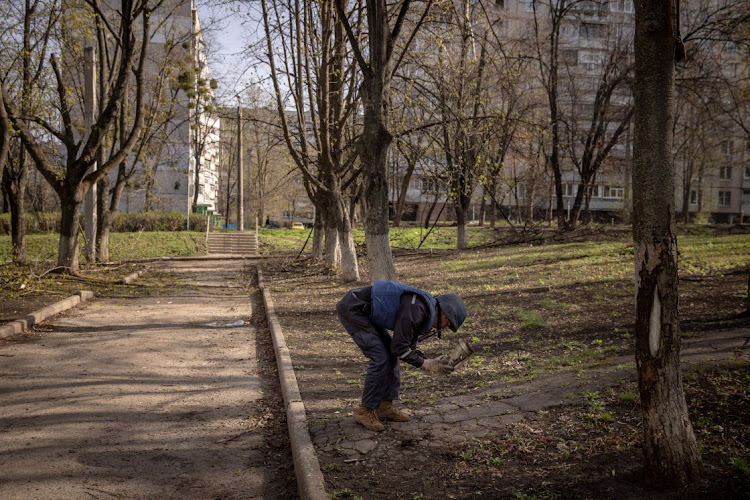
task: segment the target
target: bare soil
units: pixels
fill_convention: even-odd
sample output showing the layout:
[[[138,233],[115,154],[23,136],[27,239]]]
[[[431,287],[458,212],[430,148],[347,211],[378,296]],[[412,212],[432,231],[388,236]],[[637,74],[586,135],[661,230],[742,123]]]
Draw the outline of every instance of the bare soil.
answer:
[[[475,272],[452,273],[444,264],[454,259],[471,259],[474,252],[396,252],[395,259],[399,280],[438,294],[457,290],[466,297],[470,318],[458,334],[447,334],[442,341],[431,339],[420,346],[429,357],[444,353],[460,338],[470,341],[478,353],[448,378],[433,378],[402,364],[401,406],[416,413],[461,397],[476,398],[477,406],[498,396],[483,389],[501,383],[509,395],[524,383],[546,376],[554,381],[556,374],[575,374],[584,386],[592,369],[623,360],[628,374],[588,393],[573,387],[559,389],[570,396],[569,403],[528,414],[492,435],[458,442],[448,429],[444,442],[427,442],[390,424],[386,432],[374,434],[356,459],[346,447],[356,429],[349,424],[360,399],[366,360],[336,319],[335,305],[348,289],[369,284],[366,274],[359,283],[339,284],[331,273],[308,262],[290,259],[262,264],[286,339],[311,424],[315,428],[342,428],[339,446],[322,439],[315,442],[330,496],[370,499],[579,498],[750,498],[750,372],[746,350],[720,366],[713,363],[686,365],[685,384],[690,413],[701,448],[704,467],[701,482],[681,491],[652,489],[643,482],[640,418],[634,363],[632,275],[614,275],[599,281],[571,278],[569,285],[553,287],[548,293],[487,293],[487,284],[513,283],[519,288],[540,284],[524,281],[524,269],[480,269]],[[734,273],[681,277],[680,294],[682,329],[686,341],[730,330],[745,329],[750,340],[750,318],[743,314],[748,275],[740,270]],[[523,312],[541,311],[543,324],[522,320]],[[562,255],[556,261],[539,263],[561,271],[569,257]],[[368,460],[369,448],[387,451]],[[485,247],[482,257],[501,250]],[[611,365],[613,372],[624,367]]]

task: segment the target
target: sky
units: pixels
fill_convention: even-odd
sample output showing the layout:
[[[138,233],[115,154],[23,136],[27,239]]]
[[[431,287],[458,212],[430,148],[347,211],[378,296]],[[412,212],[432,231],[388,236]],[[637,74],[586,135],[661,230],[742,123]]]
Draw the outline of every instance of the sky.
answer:
[[[257,82],[259,78],[253,71],[247,71],[248,61],[241,54],[250,39],[255,36],[256,27],[251,24],[249,29],[242,26],[241,21],[247,18],[248,6],[237,3],[234,9],[243,9],[238,12],[219,7],[209,1],[198,1],[198,12],[202,28],[208,31],[207,35],[209,48],[209,67],[213,78],[218,81],[217,98],[228,106],[236,104],[235,95],[248,85]]]

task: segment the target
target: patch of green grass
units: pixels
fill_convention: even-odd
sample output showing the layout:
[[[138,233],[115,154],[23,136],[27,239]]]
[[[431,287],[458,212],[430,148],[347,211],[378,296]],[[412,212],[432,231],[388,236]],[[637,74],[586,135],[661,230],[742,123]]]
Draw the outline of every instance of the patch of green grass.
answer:
[[[152,258],[201,255],[206,254],[205,233],[201,232],[145,232],[123,233],[110,233],[110,260],[114,262]],[[59,239],[59,234],[31,234],[26,236],[26,245],[27,259],[31,261],[56,261]],[[0,260],[11,260],[11,237],[3,234],[0,238]],[[79,258],[82,263],[85,244],[82,234],[79,239]]]
[[[734,468],[738,471],[746,475],[750,474],[750,462],[742,457],[736,457],[731,459],[731,463]]]
[[[329,498],[354,498],[355,500],[362,497],[357,497],[351,489],[347,488],[342,488],[332,492],[328,494]]]
[[[521,328],[543,328],[546,326],[543,318],[539,312],[534,310],[518,309],[517,308],[516,313],[517,317],[521,324]]]
[[[636,391],[628,389],[620,393],[618,396],[619,401],[623,403],[629,404],[633,404],[639,401],[638,395]]]
[[[747,256],[750,252],[750,238],[743,234],[725,235],[711,235],[690,235],[678,236],[678,244],[680,252],[678,263],[680,272],[692,274],[700,274],[717,273],[739,268],[747,265]]]
[[[341,470],[339,464],[335,463],[328,463],[330,464],[326,464],[320,469],[324,472],[327,473]]]

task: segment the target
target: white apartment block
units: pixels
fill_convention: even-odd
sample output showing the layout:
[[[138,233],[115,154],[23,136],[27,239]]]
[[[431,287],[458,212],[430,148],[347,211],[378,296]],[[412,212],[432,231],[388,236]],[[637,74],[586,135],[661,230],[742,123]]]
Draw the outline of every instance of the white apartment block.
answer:
[[[172,109],[174,114],[163,134],[155,140],[130,187],[123,195],[120,207],[122,211],[138,212],[146,210],[189,213],[193,207],[194,195],[197,191],[196,211],[205,214],[218,214],[218,207],[221,121],[215,108],[212,80],[208,65],[202,32],[194,0],[170,0],[151,18],[151,26],[160,28],[153,35],[150,51],[154,73],[159,71],[168,56],[172,62],[167,71],[170,88],[163,92],[163,109]],[[182,83],[183,89],[174,91],[175,82]],[[176,100],[170,105],[171,92],[176,92]]]

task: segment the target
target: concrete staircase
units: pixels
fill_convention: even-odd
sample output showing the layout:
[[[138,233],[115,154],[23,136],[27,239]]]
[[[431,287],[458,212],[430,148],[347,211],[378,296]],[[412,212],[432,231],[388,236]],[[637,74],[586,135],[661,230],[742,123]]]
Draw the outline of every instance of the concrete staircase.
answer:
[[[208,248],[209,254],[238,255],[257,255],[258,251],[258,245],[256,235],[254,231],[242,232],[210,232],[208,236]]]

